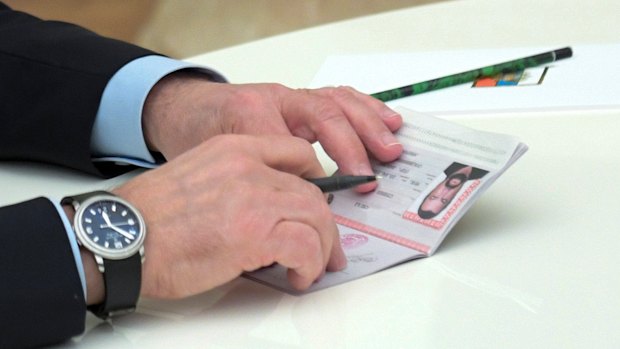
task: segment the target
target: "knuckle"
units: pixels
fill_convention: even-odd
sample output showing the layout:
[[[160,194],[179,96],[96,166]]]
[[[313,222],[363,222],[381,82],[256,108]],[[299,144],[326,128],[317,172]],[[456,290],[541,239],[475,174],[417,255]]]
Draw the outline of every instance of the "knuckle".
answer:
[[[339,86],[329,90],[328,93],[332,98],[339,99],[349,99],[354,97],[353,90],[351,87],[345,86]]]
[[[275,260],[272,251],[254,251],[250,253],[247,253],[240,257],[240,264],[239,268],[244,271],[248,272],[253,271],[259,268],[269,266],[273,264]]]
[[[300,234],[297,234],[296,238],[299,245],[305,247],[301,251],[305,252],[307,259],[314,259],[315,256],[321,252],[321,245],[320,240],[317,234],[309,234],[308,232],[304,232]]]
[[[226,135],[222,136],[216,136],[209,141],[208,148],[211,153],[219,155],[211,160],[211,164],[212,168],[216,168],[218,173],[229,173],[232,178],[239,178],[245,175],[252,176],[259,163],[258,159],[252,150],[253,144],[250,137],[238,135]]]
[[[255,89],[251,88],[238,88],[234,89],[228,94],[221,107],[222,110],[227,111],[243,110],[250,111],[260,109],[264,102],[264,97],[261,92]]]
[[[307,266],[317,264],[316,267],[320,267],[323,253],[322,248],[321,239],[314,229],[305,224],[301,223],[302,224],[295,224],[296,233],[289,236],[295,241],[290,245],[295,247],[295,253],[300,261],[304,261]]]
[[[230,135],[216,135],[209,139],[207,147],[211,148],[218,151],[229,149],[234,148],[237,141],[235,137],[231,137]]]
[[[333,89],[333,91],[334,95],[339,96],[347,97],[352,96],[352,88],[351,88],[347,86],[339,86]]]
[[[316,206],[316,195],[315,191],[319,189],[310,187],[314,186],[310,184],[311,185],[304,186],[308,189],[303,193],[298,194],[295,201],[295,209],[301,212],[307,212],[314,213],[317,211]]]
[[[227,161],[228,171],[236,176],[240,176],[242,178],[246,178],[246,176],[252,176],[256,168],[255,163],[250,157],[245,154],[239,154],[233,158],[229,159],[228,163]]]
[[[311,143],[306,140],[302,138],[296,137],[290,137],[291,141],[295,147],[296,154],[298,154],[300,158],[307,159],[316,159],[316,152],[313,147]]]
[[[280,142],[281,146],[286,148],[287,152],[294,153],[297,158],[302,160],[307,163],[317,162],[315,163],[319,165],[317,154],[311,142],[306,139],[300,137],[294,136],[277,136],[275,137],[270,137],[273,139],[277,138]]]
[[[305,192],[297,195],[294,206],[294,209],[298,210],[301,212],[308,212],[313,218],[315,220],[319,222],[324,222],[332,218],[332,214],[326,200],[325,195],[321,192],[319,188],[312,184],[307,183]]]
[[[290,91],[291,91],[291,89],[282,84],[278,83],[266,83],[265,85],[268,89],[277,94],[284,93]]]
[[[228,100],[233,103],[239,103],[252,105],[257,104],[262,100],[261,96],[259,92],[252,89],[238,89],[230,96],[232,97]]]
[[[260,106],[265,103],[265,97],[269,95],[276,96],[290,91],[291,89],[279,83],[262,83],[259,88],[256,87],[260,85],[247,86],[243,88],[234,89],[230,94],[226,102],[230,105],[233,106],[243,105],[247,107]]]

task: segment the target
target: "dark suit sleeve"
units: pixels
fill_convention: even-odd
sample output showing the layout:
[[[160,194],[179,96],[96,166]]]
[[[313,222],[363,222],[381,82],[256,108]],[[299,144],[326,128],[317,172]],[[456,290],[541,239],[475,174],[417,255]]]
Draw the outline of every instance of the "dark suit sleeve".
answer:
[[[16,348],[37,346],[59,342],[70,338],[83,332],[86,312],[83,290],[73,255],[64,226],[54,205],[46,199],[40,198],[15,205],[0,208],[0,280],[0,348]]]
[[[96,174],[103,174],[91,161],[90,144],[91,132],[104,88],[112,76],[128,62],[153,52],[115,40],[104,38],[77,26],[65,23],[41,20],[30,15],[12,10],[0,2],[0,160],[28,160],[52,163]],[[83,332],[86,311],[83,292],[71,248],[63,225],[54,206],[47,199],[38,199],[0,209],[0,348],[12,348],[35,346],[63,341]]]
[[[96,174],[103,174],[91,161],[90,142],[92,127],[103,91],[110,78],[123,66],[134,59],[154,53],[145,49],[112,39],[105,38],[75,25],[53,21],[44,21],[24,13],[12,10],[0,3],[0,130],[0,159],[30,160],[52,163]],[[116,173],[103,173],[109,175]]]

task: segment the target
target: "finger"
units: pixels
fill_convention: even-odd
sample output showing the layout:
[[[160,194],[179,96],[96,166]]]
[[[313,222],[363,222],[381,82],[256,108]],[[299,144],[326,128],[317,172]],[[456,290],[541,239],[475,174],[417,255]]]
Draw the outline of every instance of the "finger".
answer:
[[[359,92],[355,88],[347,86],[341,87],[350,91],[361,101],[366,104],[376,112],[380,116],[382,120],[385,124],[392,132],[396,132],[403,124],[403,119],[401,115],[397,112],[390,108],[383,102],[369,95]]]
[[[339,232],[336,232],[335,240],[333,243],[331,252],[329,260],[327,266],[327,271],[338,271],[342,270],[346,267],[347,263],[347,259],[341,244]]]
[[[329,98],[307,91],[297,91],[297,93],[290,94],[289,98],[283,101],[283,113],[289,121],[287,124],[294,129],[300,129],[299,124],[304,124],[312,135],[318,139],[327,154],[338,164],[340,171],[347,174],[362,175],[371,175],[372,171],[365,148],[360,138],[352,126],[341,108]]]
[[[401,154],[403,149],[402,145],[392,132],[402,125],[402,117],[387,107],[377,100],[369,96],[365,96],[350,87],[338,87],[338,88],[319,89],[318,92],[326,95],[337,103],[344,113],[346,117],[366,147],[378,160],[386,162],[395,160]],[[396,129],[391,129],[386,122],[391,126]],[[383,108],[387,108],[388,112]]]
[[[382,161],[390,161],[396,159],[402,151],[402,145],[391,142],[395,139],[390,130],[380,119],[372,109],[359,101],[356,96],[345,88],[331,90],[341,91],[348,96],[349,101],[336,103],[334,99],[323,96],[315,90],[305,90],[299,91],[283,101],[283,113],[288,120],[287,124],[292,130],[309,129],[295,134],[304,134],[309,139],[318,139],[327,153],[338,165],[341,173],[361,175],[372,175],[372,170],[362,139],[367,142],[366,146]],[[363,108],[367,114],[372,116],[353,119],[358,125],[353,124],[339,103],[352,106],[348,113],[354,115],[361,114],[358,110]],[[364,192],[376,189],[377,183],[369,183],[358,187],[357,191]],[[383,145],[387,136],[389,147]],[[299,120],[291,122],[290,118]],[[397,117],[399,124],[401,119]],[[371,126],[367,128],[368,122]]]
[[[262,136],[238,135],[236,141],[250,153],[256,156],[266,165],[274,169],[296,175],[305,178],[311,178],[325,176],[325,173],[317,157],[314,149],[311,144],[300,138],[292,136]],[[231,145],[223,143],[222,147],[227,147]]]
[[[269,176],[275,179],[279,186],[279,190],[275,191],[271,194],[266,194],[268,200],[277,211],[276,215],[286,221],[300,222],[313,228],[318,234],[322,251],[324,251],[323,259],[323,266],[330,270],[340,270],[346,266],[346,260],[340,244],[339,233],[331,211],[325,197],[317,187],[298,177],[285,173],[279,172]]]
[[[299,290],[305,290],[320,276],[325,268],[323,261],[324,259],[318,232],[308,225],[299,222],[289,221],[281,221],[274,227],[273,234],[273,238],[275,243],[275,261],[285,267],[289,269],[287,273],[289,282],[293,287]]]
[[[266,213],[273,217],[281,217],[282,220],[301,223],[311,227],[317,232],[323,254],[323,268],[332,271],[340,270],[346,267],[347,261],[340,243],[339,233],[326,199],[317,187],[296,176],[270,169],[271,173],[266,176],[272,180],[272,185],[277,186],[278,190],[264,193],[261,197],[270,203],[269,208],[274,211]]]

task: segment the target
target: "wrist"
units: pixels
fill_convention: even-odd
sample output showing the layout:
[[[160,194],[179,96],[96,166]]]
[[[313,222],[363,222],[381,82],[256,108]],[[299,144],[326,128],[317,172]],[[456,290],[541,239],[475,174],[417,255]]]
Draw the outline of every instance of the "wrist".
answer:
[[[103,278],[103,276],[99,270],[96,262],[93,253],[83,248],[80,248],[80,252],[86,278],[87,289],[86,304],[89,305],[99,304],[103,302],[105,298],[105,288]]]
[[[97,304],[103,302],[105,294],[105,290],[102,273],[98,269],[93,253],[81,247],[80,248],[80,252],[81,258],[86,280],[86,304],[88,305]],[[72,222],[75,214],[74,208],[70,205],[63,205],[63,209],[70,222]]]
[[[145,142],[149,150],[162,153],[167,158],[179,154],[179,143],[183,143],[192,132],[189,125],[179,118],[186,118],[194,113],[202,111],[194,104],[203,98],[195,98],[196,91],[207,84],[213,84],[205,74],[190,70],[182,70],[170,74],[161,79],[150,91],[144,105],[142,119],[142,125]]]

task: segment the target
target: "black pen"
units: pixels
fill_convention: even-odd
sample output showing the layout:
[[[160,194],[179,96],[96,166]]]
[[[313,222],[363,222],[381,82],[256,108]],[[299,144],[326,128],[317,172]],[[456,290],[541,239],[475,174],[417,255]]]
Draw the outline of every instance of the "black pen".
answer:
[[[320,188],[322,192],[326,193],[339,190],[348,189],[353,187],[371,182],[376,181],[378,177],[373,175],[371,176],[361,176],[346,175],[342,176],[334,176],[318,178],[306,179],[310,182],[314,184]]]

